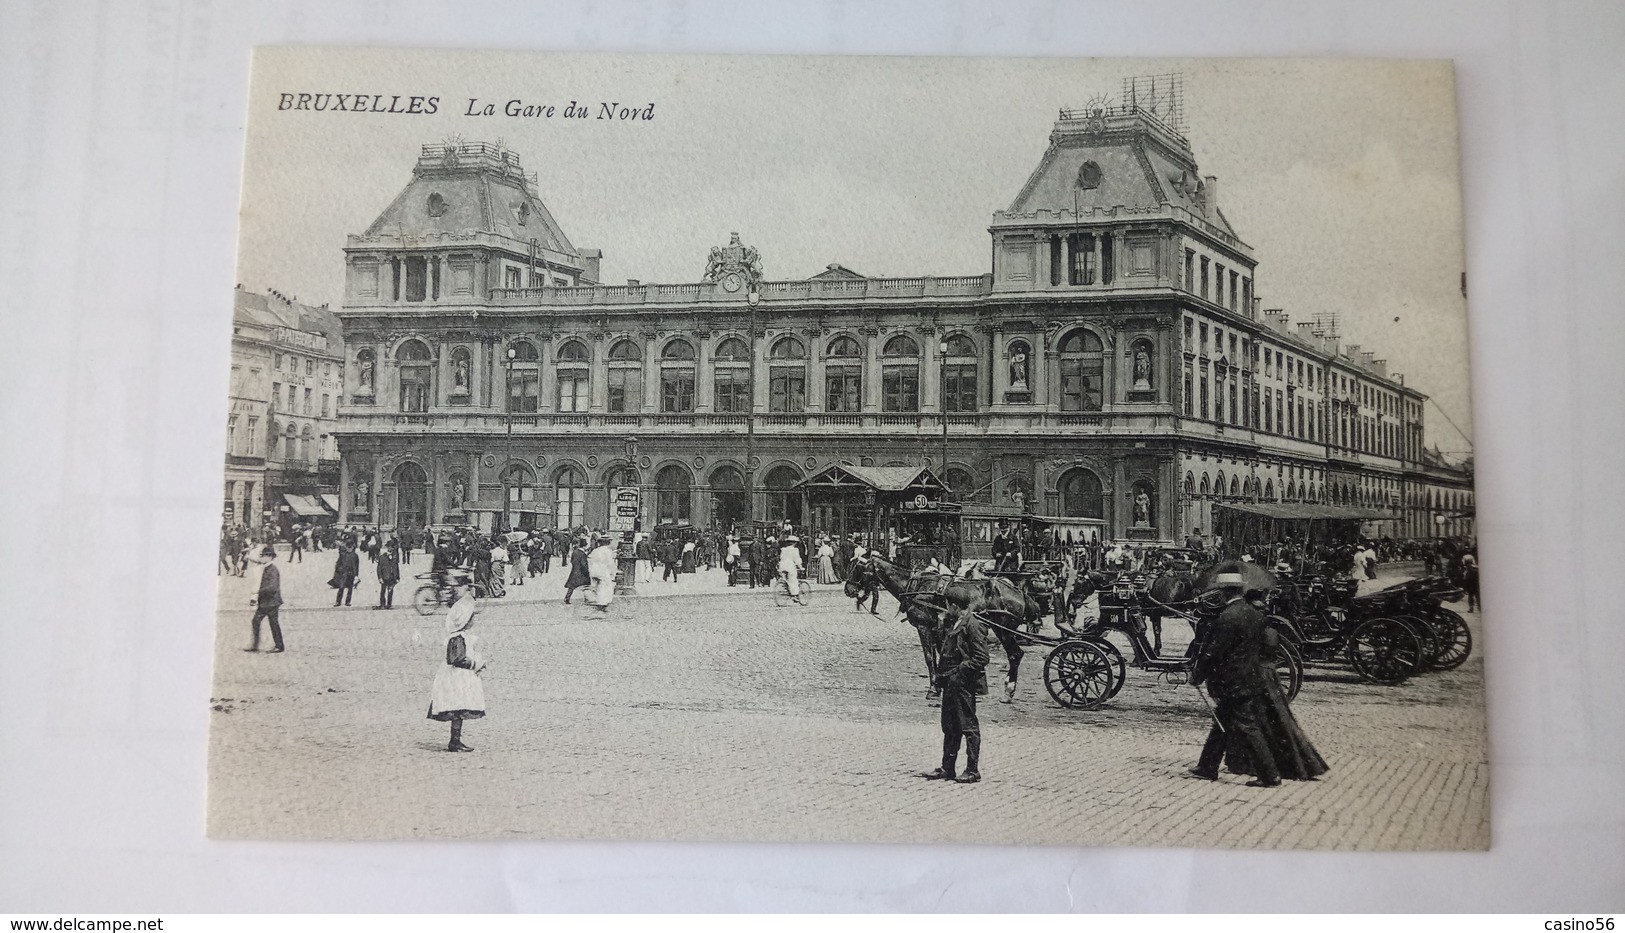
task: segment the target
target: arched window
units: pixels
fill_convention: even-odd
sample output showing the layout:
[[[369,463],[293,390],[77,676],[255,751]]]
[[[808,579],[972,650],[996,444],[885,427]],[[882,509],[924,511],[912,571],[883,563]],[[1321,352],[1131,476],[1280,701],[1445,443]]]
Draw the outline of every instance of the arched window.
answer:
[[[560,529],[572,529],[585,525],[585,477],[577,467],[567,465],[558,470],[554,477],[555,495],[555,519]]]
[[[777,523],[788,521],[795,525],[801,524],[801,496],[792,489],[801,479],[800,473],[792,467],[782,465],[773,468],[767,472],[764,483],[767,493],[767,520]]]
[[[643,403],[643,361],[641,349],[631,339],[623,339],[616,342],[610,349],[607,373],[607,411],[614,413],[631,413],[641,410]]]
[[[942,400],[946,412],[975,412],[978,408],[978,372],[976,348],[970,338],[962,334],[955,334],[946,339],[944,348]]]
[[[507,362],[507,411],[511,413],[534,414],[539,410],[539,395],[540,359],[536,346],[528,340],[519,340],[509,344],[504,354]]]
[[[472,372],[473,359],[470,349],[461,345],[453,349],[451,356],[451,385],[449,396],[452,402],[465,404],[470,400],[473,381]]]
[[[691,521],[692,482],[690,472],[681,465],[672,464],[661,469],[656,476],[657,496],[656,520],[661,523]]]
[[[1090,331],[1079,329],[1068,334],[1060,344],[1060,374],[1061,406],[1063,411],[1099,411],[1103,408],[1104,388],[1104,359],[1103,346],[1099,338]]]
[[[1226,495],[1226,483],[1224,474],[1221,471],[1216,474],[1213,490],[1213,494],[1216,499],[1223,499]]]
[[[1266,480],[1264,486],[1264,499],[1267,501],[1274,501],[1275,495],[1274,488],[1272,480]]]
[[[305,425],[301,432],[299,460],[309,462],[317,459],[312,443],[314,436],[311,425]]]
[[[403,343],[397,351],[396,358],[399,364],[400,398],[400,411],[419,413],[428,411],[432,383],[431,354],[427,346],[420,340],[412,339]]]
[[[1061,516],[1079,518],[1104,519],[1104,499],[1101,482],[1093,472],[1082,468],[1069,471],[1061,479],[1059,485]]]
[[[660,376],[661,384],[660,409],[663,413],[680,414],[693,412],[695,408],[695,352],[693,346],[684,339],[673,339],[662,350]]]
[[[954,501],[963,503],[971,500],[974,496],[977,486],[971,473],[967,470],[957,467],[950,467],[946,472],[944,477]]]
[[[1232,499],[1240,498],[1240,494],[1239,485],[1237,477],[1232,476],[1230,484],[1229,494]]]
[[[714,409],[719,413],[748,413],[751,403],[751,381],[750,354],[745,342],[735,336],[721,341],[713,355],[714,365]]]
[[[568,340],[560,347],[556,354],[557,411],[561,413],[586,413],[590,404],[590,372],[589,365],[591,356],[585,344],[578,340]]]
[[[1184,492],[1187,497],[1191,497],[1195,495],[1196,489],[1194,477],[1191,472],[1187,472],[1184,482]]]
[[[396,499],[394,523],[399,529],[417,528],[425,526],[428,520],[428,481],[424,469],[416,463],[408,461],[397,467],[394,476]]]
[[[290,462],[297,459],[297,444],[298,434],[296,425],[288,422],[284,431],[284,444],[283,459]]]
[[[732,530],[736,525],[750,521],[750,504],[743,477],[739,469],[731,465],[722,465],[713,470],[709,478],[710,494],[713,507],[711,517],[713,527],[723,531]]]
[[[833,339],[828,346],[825,368],[826,378],[826,411],[836,413],[859,412],[862,408],[862,348],[852,337],[842,335]]]
[[[918,344],[908,335],[899,334],[889,339],[882,349],[882,410],[889,412],[917,412],[919,408],[919,378],[920,364]]]
[[[1209,498],[1211,489],[1210,484],[1210,478],[1208,474],[1204,473],[1201,479],[1199,494],[1201,498]]]
[[[805,411],[806,397],[806,350],[801,341],[794,337],[786,336],[775,342],[770,349],[770,371],[769,411],[781,413],[799,413]]]
[[[537,494],[534,471],[524,464],[513,464],[502,472],[501,479],[505,492],[506,507],[502,523],[509,529],[517,528],[528,530],[534,527],[536,511],[534,504]]]
[[[1289,481],[1286,490],[1285,496],[1287,502],[1295,501],[1296,497],[1296,486],[1295,482]]]

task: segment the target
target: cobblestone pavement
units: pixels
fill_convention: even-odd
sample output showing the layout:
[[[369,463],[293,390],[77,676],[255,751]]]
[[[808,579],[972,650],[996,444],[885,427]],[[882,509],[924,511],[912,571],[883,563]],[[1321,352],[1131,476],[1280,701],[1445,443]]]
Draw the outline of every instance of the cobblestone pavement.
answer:
[[[443,635],[439,616],[422,617],[410,608],[410,577],[391,611],[331,607],[329,554],[284,568],[286,654],[244,653],[257,567],[245,578],[222,578],[211,735],[210,833],[219,838],[583,838],[819,840],[1371,849],[1455,849],[1488,847],[1488,780],[1481,659],[1392,688],[1361,684],[1343,668],[1311,667],[1294,711],[1333,769],[1319,781],[1253,790],[1232,774],[1215,784],[1187,777],[1207,730],[1206,707],[1195,691],[1131,669],[1121,694],[1101,710],[1080,713],[1057,706],[1042,688],[1042,647],[1028,652],[1015,704],[983,701],[983,783],[947,786],[916,777],[935,763],[940,744],[936,708],[927,701],[917,640],[884,597],[879,618],[853,609],[837,587],[816,587],[808,606],[777,607],[770,593],[725,587],[718,571],[645,587],[643,597],[618,600],[608,613],[559,602],[559,570],[487,605],[475,627],[491,664],[484,679],[490,714],[464,728],[474,754],[445,753],[447,727],[424,718]],[[377,599],[369,567],[356,602]],[[1002,677],[1003,655],[995,650],[989,678]]]

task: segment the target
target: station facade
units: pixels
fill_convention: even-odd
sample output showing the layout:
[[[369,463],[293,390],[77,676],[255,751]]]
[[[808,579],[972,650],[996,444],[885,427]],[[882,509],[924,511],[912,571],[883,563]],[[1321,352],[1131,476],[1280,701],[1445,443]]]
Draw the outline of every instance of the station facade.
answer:
[[[344,397],[339,426],[341,522],[391,525],[603,526],[624,490],[639,490],[645,523],[677,521],[718,528],[751,518],[819,523],[791,487],[832,464],[933,467],[962,500],[1004,503],[1070,519],[1104,539],[1175,543],[1212,526],[1212,505],[1223,502],[1315,502],[1385,513],[1373,533],[1412,538],[1437,535],[1447,486],[1456,515],[1471,513],[1471,479],[1423,451],[1423,395],[1365,350],[1262,305],[1253,252],[1220,211],[1216,178],[1200,176],[1188,140],[1148,112],[1127,106],[1062,112],[1039,164],[1008,208],[991,215],[991,271],[958,277],[870,278],[836,264],[806,279],[764,279],[759,256],[739,238],[712,250],[700,282],[601,284],[599,251],[575,247],[551,215],[514,152],[484,143],[424,146],[404,192],[345,248]]]

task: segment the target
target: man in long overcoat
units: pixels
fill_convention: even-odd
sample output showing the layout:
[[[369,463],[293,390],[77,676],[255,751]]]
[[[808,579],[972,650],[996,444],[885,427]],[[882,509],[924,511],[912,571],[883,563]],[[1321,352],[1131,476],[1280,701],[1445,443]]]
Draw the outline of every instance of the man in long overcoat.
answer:
[[[335,607],[342,605],[349,606],[354,588],[359,577],[359,557],[353,545],[346,543],[341,546],[336,558],[334,575],[328,584],[336,589]]]
[[[589,570],[587,553],[585,549],[586,541],[578,541],[571,548],[569,553],[570,569],[565,584],[564,601],[567,605],[571,601],[573,593],[576,589],[589,587],[592,581]]]
[[[974,783],[980,781],[979,766],[981,739],[976,709],[977,696],[987,692],[985,669],[989,661],[986,628],[975,614],[968,611],[951,610],[947,617],[948,630],[942,637],[937,672],[932,685],[941,689],[941,724],[943,739],[941,765],[923,776],[931,780],[954,780],[960,783]],[[956,776],[956,763],[962,739],[966,749],[966,768]]]
[[[1273,634],[1266,626],[1264,616],[1244,599],[1243,582],[1240,573],[1219,573],[1215,582],[1229,600],[1202,644],[1189,681],[1196,686],[1206,683],[1214,702],[1214,722],[1193,774],[1204,779],[1216,780],[1228,746],[1244,750],[1258,775],[1247,786],[1272,787],[1281,785],[1280,772],[1263,730],[1269,694],[1262,660]]]
[[[284,651],[284,644],[279,622],[279,610],[282,603],[282,596],[280,590],[280,573],[274,560],[266,562],[262,576],[256,601],[256,609],[251,621],[252,643],[248,651],[259,651],[261,620],[268,620],[274,646],[269,653],[279,653]]]
[[[400,570],[395,547],[386,546],[379,553],[375,566],[380,586],[379,602],[375,609],[392,609],[393,591],[400,578]]]

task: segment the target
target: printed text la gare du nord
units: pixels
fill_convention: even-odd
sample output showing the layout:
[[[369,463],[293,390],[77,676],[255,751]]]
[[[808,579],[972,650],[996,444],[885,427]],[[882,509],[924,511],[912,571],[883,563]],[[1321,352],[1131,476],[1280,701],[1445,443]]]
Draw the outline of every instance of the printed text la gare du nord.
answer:
[[[433,115],[440,112],[440,96],[352,93],[298,92],[280,92],[277,107],[278,111],[295,111]],[[516,98],[499,103],[469,97],[462,115],[472,117],[490,117],[499,116],[542,119],[558,117],[568,119],[629,120],[654,120],[655,106],[653,102],[641,105],[613,102],[579,103],[573,99],[564,105],[530,102]]]

